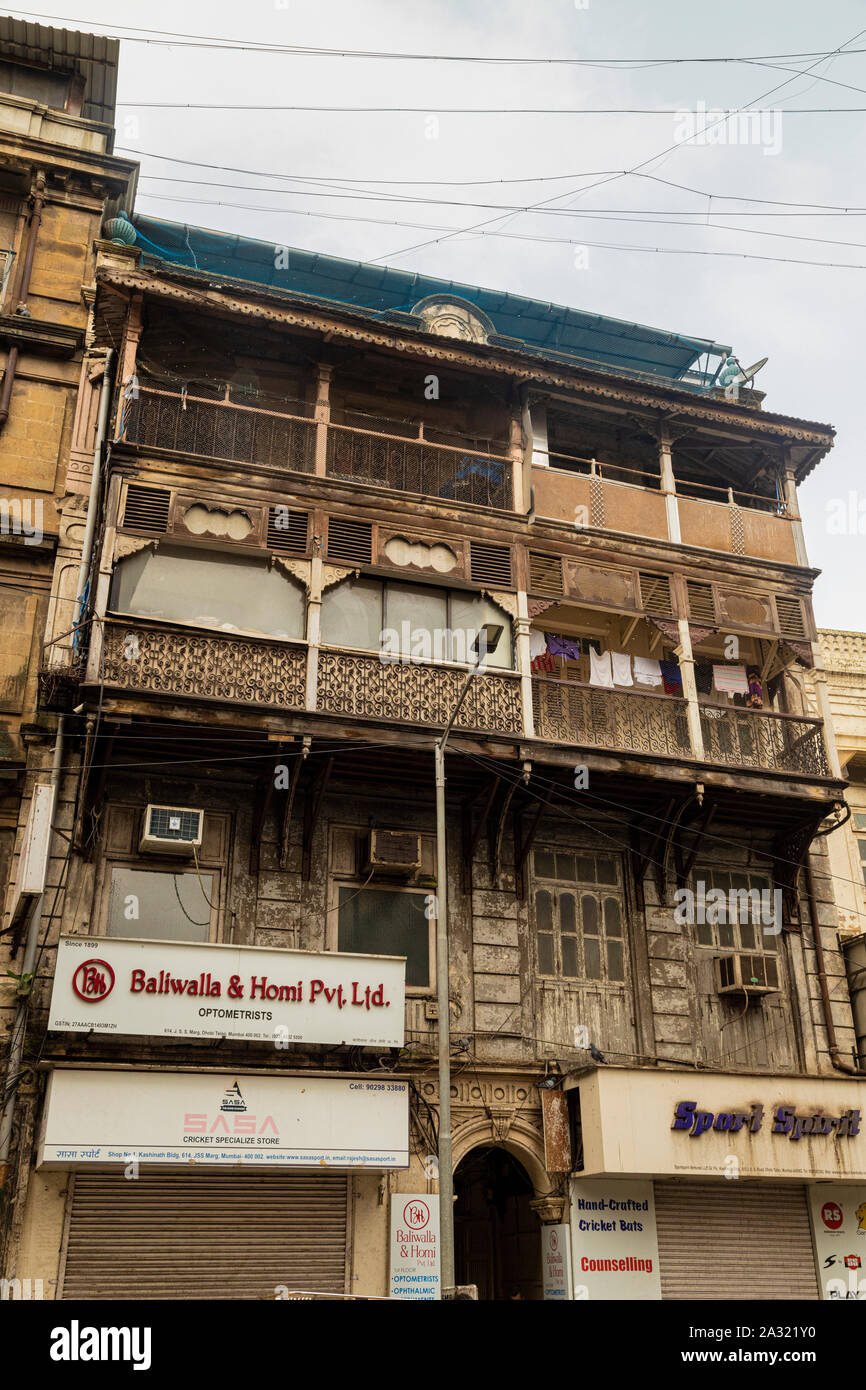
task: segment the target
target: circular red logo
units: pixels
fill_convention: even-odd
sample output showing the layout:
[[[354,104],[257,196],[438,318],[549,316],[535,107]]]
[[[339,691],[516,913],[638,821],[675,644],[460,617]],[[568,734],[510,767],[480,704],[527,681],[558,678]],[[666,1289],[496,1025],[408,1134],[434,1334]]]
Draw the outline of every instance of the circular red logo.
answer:
[[[834,1202],[826,1202],[821,1209],[821,1214],[822,1220],[827,1228],[831,1230],[836,1230],[840,1228],[843,1222],[843,1214],[841,1208]]]
[[[72,978],[72,987],[76,995],[85,1002],[98,1002],[110,995],[115,982],[115,975],[111,966],[105,962],[97,960],[89,960],[79,965]]]
[[[550,1229],[549,1234],[549,1242],[551,1250],[555,1252],[558,1248],[558,1238],[555,1229]]]
[[[403,1219],[408,1228],[414,1230],[422,1230],[428,1225],[430,1218],[430,1209],[424,1201],[414,1198],[404,1206]]]

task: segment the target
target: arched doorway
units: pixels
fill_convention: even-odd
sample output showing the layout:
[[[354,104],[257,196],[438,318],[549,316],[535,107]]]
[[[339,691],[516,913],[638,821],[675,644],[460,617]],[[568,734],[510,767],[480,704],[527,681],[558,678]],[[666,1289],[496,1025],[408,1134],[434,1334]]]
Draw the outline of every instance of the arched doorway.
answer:
[[[472,1149],[459,1164],[454,1174],[455,1208],[455,1267],[457,1284],[477,1284],[479,1300],[508,1301],[517,1289],[525,1301],[542,1299],[540,1224],[530,1205],[534,1197],[533,1185],[523,1165],[503,1147],[485,1146]]]

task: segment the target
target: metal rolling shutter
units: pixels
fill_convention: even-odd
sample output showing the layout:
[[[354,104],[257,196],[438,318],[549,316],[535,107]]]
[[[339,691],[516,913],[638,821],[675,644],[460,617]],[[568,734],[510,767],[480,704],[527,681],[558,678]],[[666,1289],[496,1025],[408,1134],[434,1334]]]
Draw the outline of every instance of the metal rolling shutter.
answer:
[[[342,1294],[346,1289],[348,1179],[346,1174],[234,1174],[198,1172],[125,1179],[122,1173],[75,1175],[70,1200],[61,1291],[62,1299],[257,1299],[273,1297],[276,1285]]]
[[[817,1300],[818,1290],[805,1189],[801,1186],[725,1180],[717,1182],[658,1182],[654,1184],[662,1299]]]

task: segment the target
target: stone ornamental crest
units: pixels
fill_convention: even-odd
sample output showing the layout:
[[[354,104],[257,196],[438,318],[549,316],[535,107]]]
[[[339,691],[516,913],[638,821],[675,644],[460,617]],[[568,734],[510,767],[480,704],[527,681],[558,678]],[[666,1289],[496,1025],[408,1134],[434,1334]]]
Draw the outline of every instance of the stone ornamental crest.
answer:
[[[491,333],[495,332],[494,325],[484,313],[469,301],[443,296],[429,296],[415,305],[412,312],[422,318],[426,332],[476,343],[486,343]]]

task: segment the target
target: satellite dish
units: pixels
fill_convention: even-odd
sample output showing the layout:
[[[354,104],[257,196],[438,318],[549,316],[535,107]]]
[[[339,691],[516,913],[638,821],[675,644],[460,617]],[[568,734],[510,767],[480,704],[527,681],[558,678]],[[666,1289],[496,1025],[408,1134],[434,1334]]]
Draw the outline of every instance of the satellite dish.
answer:
[[[744,384],[752,381],[759,371],[765,366],[769,358],[765,356],[747,369],[741,369],[739,380],[740,384]]]

